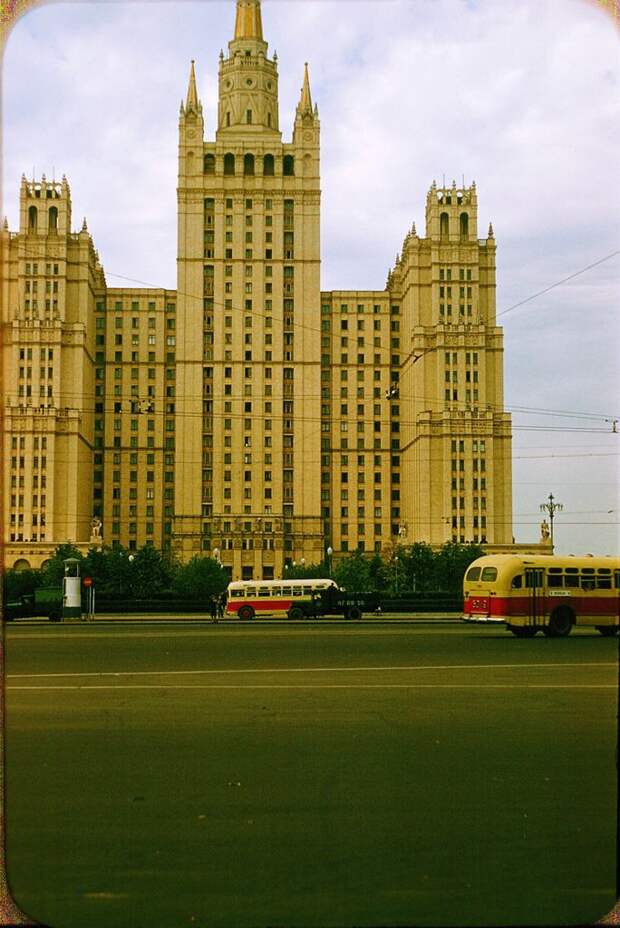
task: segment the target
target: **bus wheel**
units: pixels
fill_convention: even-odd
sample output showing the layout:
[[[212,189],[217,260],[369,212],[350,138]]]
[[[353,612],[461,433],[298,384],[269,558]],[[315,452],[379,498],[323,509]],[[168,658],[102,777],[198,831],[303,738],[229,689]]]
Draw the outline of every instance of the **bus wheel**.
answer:
[[[535,636],[538,630],[536,626],[509,626],[509,630],[517,637],[522,638],[530,638]]]
[[[245,621],[253,619],[255,614],[253,608],[248,605],[244,605],[238,609],[238,618]]]
[[[619,626],[615,625],[608,625],[606,626],[596,626],[598,632],[605,637],[609,637],[617,635],[620,630]]]
[[[350,620],[357,621],[361,619],[362,615],[361,610],[357,607],[353,606],[346,611],[346,618]]]
[[[292,606],[288,612],[288,619],[295,621],[300,620],[304,618],[304,613],[300,606]]]
[[[565,637],[570,633],[574,619],[572,612],[567,607],[560,607],[553,612],[549,620],[548,626],[544,630],[549,637]]]

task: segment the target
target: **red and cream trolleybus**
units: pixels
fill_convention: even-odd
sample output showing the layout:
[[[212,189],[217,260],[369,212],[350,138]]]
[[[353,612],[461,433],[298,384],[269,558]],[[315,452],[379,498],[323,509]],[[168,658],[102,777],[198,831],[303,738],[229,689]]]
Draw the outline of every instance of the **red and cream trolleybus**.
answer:
[[[337,584],[332,579],[296,579],[292,580],[234,581],[228,584],[226,614],[244,620],[263,618],[286,617],[293,620],[316,616],[322,614],[320,604],[327,590],[339,591]]]
[[[562,637],[569,634],[573,626],[584,626],[596,629],[604,636],[617,634],[620,626],[620,558],[606,556],[498,555],[482,556],[469,566],[464,579],[464,621],[503,624],[517,637],[533,637],[539,630],[549,637]]]

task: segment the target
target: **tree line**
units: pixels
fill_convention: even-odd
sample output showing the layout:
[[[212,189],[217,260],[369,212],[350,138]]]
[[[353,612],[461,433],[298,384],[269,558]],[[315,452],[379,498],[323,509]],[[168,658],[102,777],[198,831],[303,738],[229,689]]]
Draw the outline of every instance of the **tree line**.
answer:
[[[182,599],[209,599],[224,592],[230,579],[220,562],[209,556],[194,556],[188,563],[181,563],[150,545],[131,551],[121,546],[91,548],[85,556],[72,544],[60,544],[43,569],[19,571],[11,568],[4,573],[5,598],[13,599],[42,587],[61,587],[66,558],[74,558],[80,562],[80,575],[91,577],[98,595],[112,599],[136,600],[168,595]],[[284,579],[306,579],[332,577],[338,585],[349,591],[375,593],[395,598],[414,594],[445,593],[460,596],[464,573],[471,562],[485,553],[479,545],[447,543],[437,549],[425,543],[395,546],[387,557],[356,552],[332,562],[327,559],[315,564],[293,564],[285,566]]]

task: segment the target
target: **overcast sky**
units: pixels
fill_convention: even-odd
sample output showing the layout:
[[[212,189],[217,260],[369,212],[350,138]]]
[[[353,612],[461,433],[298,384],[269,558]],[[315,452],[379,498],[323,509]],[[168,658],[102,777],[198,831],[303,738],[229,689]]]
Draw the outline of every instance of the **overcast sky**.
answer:
[[[277,49],[280,75],[280,128],[289,141],[306,60],[309,64],[312,94],[322,122],[322,289],[384,289],[387,273],[413,220],[423,235],[425,198],[432,181],[477,183],[480,238],[492,220],[498,247],[497,305],[505,331],[505,400],[514,424],[514,532],[517,542],[539,539],[540,505],[552,491],[565,509],[556,519],[556,549],[560,552],[618,552],[620,433],[612,433],[612,421],[620,416],[618,361],[620,345],[620,254],[602,261],[620,249],[620,78],[618,30],[609,14],[588,0],[262,0],[263,24],[270,55]],[[215,132],[218,56],[233,34],[235,2],[61,3],[41,6],[22,16],[12,31],[4,54],[3,137],[4,210],[12,230],[17,227],[20,174],[69,178],[76,230],[86,216],[110,286],[125,286],[124,276],[153,286],[176,287],[176,190],[178,109],[187,87],[189,61],[194,57],[208,140]],[[512,306],[597,262],[590,270],[509,312]]]

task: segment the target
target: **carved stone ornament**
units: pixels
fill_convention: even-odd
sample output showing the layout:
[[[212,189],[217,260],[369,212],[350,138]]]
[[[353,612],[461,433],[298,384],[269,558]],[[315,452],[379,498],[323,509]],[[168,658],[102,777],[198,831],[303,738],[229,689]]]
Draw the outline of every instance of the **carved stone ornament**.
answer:
[[[187,136],[190,138],[194,138],[196,134],[196,130],[193,129],[189,129],[187,132]]]

